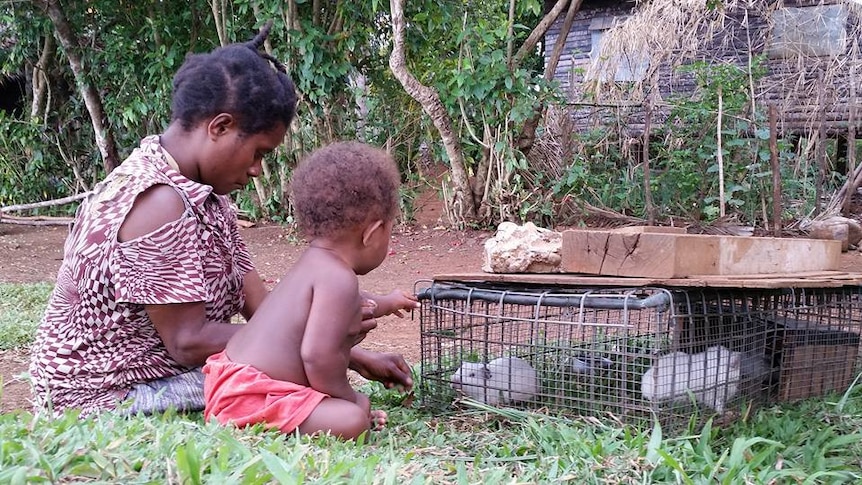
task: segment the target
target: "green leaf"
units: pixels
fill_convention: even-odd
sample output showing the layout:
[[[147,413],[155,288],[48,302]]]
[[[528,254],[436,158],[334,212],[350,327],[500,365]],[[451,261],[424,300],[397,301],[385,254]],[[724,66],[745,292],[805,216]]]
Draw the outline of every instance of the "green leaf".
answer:
[[[656,464],[661,456],[659,452],[662,444],[662,430],[658,419],[655,418],[650,438],[646,450],[646,458],[649,463]]]

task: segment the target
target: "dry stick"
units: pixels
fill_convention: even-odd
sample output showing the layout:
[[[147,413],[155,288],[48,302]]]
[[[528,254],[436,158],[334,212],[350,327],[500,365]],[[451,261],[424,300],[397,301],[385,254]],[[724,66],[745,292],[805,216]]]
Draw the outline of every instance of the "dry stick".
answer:
[[[270,213],[267,202],[270,200],[271,196],[268,186],[263,181],[270,182],[271,178],[271,171],[265,157],[261,161],[261,176],[251,178],[257,195],[261,212],[265,217],[269,217]],[[255,19],[261,21],[261,14],[259,5],[254,1],[252,6]],[[264,41],[264,51],[271,56],[273,55],[270,39],[267,37]]]
[[[22,225],[44,226],[53,225],[66,225],[72,222],[73,218],[65,217],[37,216],[30,217],[10,216],[7,212],[26,210],[65,204],[71,202],[84,198],[90,194],[86,192],[63,198],[41,202],[0,207],[0,222],[4,223]]]
[[[73,218],[69,217],[59,217],[43,216],[23,217],[11,216],[0,213],[0,222],[7,224],[39,226],[48,226],[67,225],[73,222]]]
[[[645,114],[643,140],[643,167],[644,173],[643,177],[644,185],[644,199],[648,222],[649,227],[655,225],[655,209],[651,195],[650,184],[649,138],[650,136],[651,112],[651,107],[650,98],[645,101]]]
[[[825,161],[826,138],[825,125],[825,117],[826,113],[825,104],[825,84],[821,75],[819,79],[819,109],[820,113],[817,140],[815,147],[815,160],[817,168],[817,174],[815,186],[815,216],[821,214],[822,210],[822,203],[821,199],[823,191],[822,187],[826,172]]]
[[[7,206],[5,207],[0,207],[0,214],[15,211],[27,210],[64,204],[76,201],[84,198],[90,194],[86,192],[58,199],[33,203]]]
[[[724,217],[726,212],[725,205],[724,167],[722,149],[722,138],[721,134],[722,130],[723,102],[722,89],[720,84],[717,91],[718,98],[717,131],[716,129],[717,139],[717,158],[718,168],[719,186],[720,208],[720,216]]]
[[[849,211],[852,198],[860,184],[859,177],[856,168],[856,131],[855,127],[856,119],[856,101],[855,63],[851,63],[850,72],[849,112],[847,140],[847,161],[848,173],[853,173],[854,177],[849,177],[845,183],[846,192],[843,197],[841,208],[841,213],[847,215]],[[848,186],[846,184],[852,180],[852,185]]]
[[[849,201],[856,190],[856,188],[862,185],[862,165],[857,166],[852,175],[848,177],[844,184],[832,200],[842,200],[842,208],[845,204],[849,205]],[[827,212],[831,212],[834,207],[834,202]]]
[[[770,160],[772,172],[773,206],[773,233],[774,237],[780,237],[782,229],[782,222],[781,217],[782,209],[780,168],[777,144],[777,109],[774,104],[770,104],[768,112],[769,120],[770,137],[769,142],[770,156]]]

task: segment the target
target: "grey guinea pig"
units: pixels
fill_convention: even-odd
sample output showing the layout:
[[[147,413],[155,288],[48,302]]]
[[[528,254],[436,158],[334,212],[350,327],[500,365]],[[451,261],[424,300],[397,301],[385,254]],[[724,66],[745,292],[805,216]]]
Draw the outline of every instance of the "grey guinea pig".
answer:
[[[538,378],[536,370],[525,360],[515,357],[502,357],[493,360],[487,364],[463,362],[457,371],[449,378],[453,387],[474,400],[491,405],[505,404],[532,400],[538,392]]]

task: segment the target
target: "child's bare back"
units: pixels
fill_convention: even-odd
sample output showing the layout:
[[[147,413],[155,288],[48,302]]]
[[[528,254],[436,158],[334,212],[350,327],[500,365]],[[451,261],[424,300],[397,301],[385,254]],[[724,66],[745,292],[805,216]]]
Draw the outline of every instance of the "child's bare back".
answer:
[[[249,364],[272,378],[312,387],[331,396],[353,401],[353,391],[347,379],[350,348],[356,343],[361,325],[361,298],[356,275],[336,254],[327,249],[309,247],[289,272],[285,275],[258,309],[249,323],[232,338],[226,349],[227,356],[235,362]]]

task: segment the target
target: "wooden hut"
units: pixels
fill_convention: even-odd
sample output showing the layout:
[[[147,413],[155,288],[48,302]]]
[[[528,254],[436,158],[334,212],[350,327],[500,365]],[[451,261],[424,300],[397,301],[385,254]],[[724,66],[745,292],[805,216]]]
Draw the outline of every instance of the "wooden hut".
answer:
[[[862,25],[862,3],[858,0],[713,1],[707,0],[584,0],[565,39],[565,46],[554,76],[568,100],[576,130],[588,124],[605,124],[612,118],[632,137],[640,136],[643,129],[643,112],[646,101],[657,108],[653,123],[661,122],[662,103],[676,95],[696,95],[695,76],[681,72],[677,67],[699,61],[710,64],[733,63],[747,70],[758,61],[767,71],[751,83],[752,100],[763,113],[768,105],[777,107],[779,131],[786,136],[828,136],[854,139],[859,130],[862,65],[859,48]],[[545,53],[546,63],[560,36],[563,22],[562,15],[545,35]],[[555,2],[546,0],[546,9]]]

